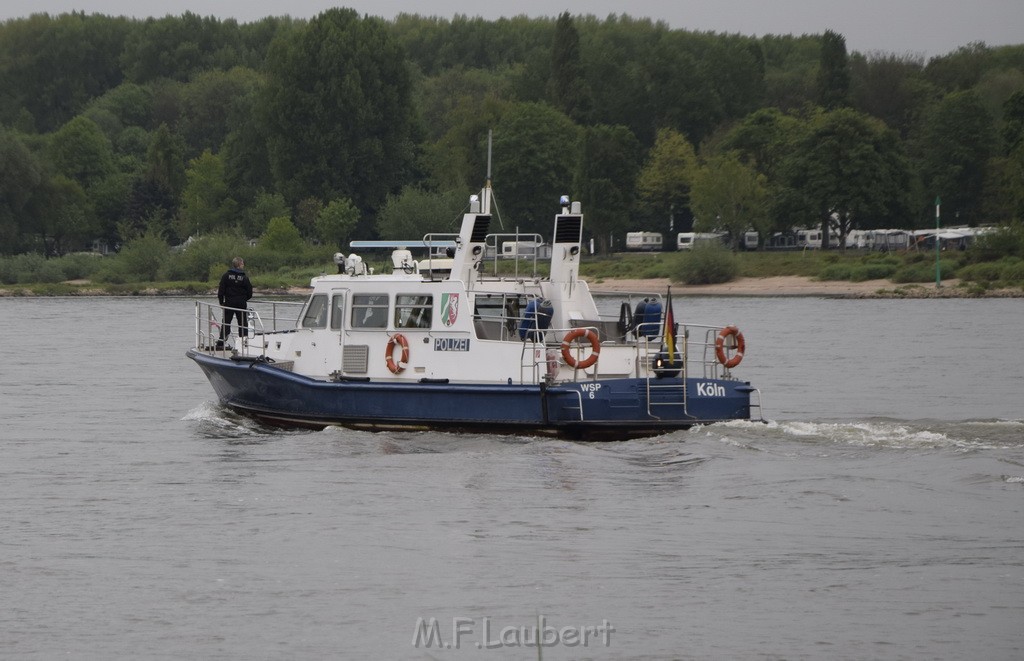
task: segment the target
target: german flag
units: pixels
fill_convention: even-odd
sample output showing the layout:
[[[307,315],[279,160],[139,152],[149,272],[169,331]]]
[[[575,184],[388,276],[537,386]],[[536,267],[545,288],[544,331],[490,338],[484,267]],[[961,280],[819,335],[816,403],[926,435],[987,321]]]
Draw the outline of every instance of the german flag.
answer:
[[[669,366],[674,367],[676,354],[675,341],[675,324],[670,287],[668,287],[667,300],[665,315],[665,325],[663,333],[663,339],[668,355],[667,362]]]

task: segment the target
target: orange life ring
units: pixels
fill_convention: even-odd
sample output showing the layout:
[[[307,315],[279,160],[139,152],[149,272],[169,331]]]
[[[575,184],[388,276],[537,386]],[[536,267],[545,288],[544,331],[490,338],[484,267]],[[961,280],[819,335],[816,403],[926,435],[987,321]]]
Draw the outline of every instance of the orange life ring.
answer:
[[[717,359],[725,367],[730,369],[739,365],[743,358],[745,350],[745,342],[743,334],[733,324],[722,329],[718,335],[715,342]],[[736,340],[736,353],[730,358],[726,358],[725,345],[725,340],[730,336],[735,336]]]
[[[409,359],[409,347],[408,342],[405,337],[401,334],[396,333],[390,337],[386,350],[386,360],[387,368],[394,374],[398,374],[405,370],[405,365]],[[397,343],[402,349],[399,361],[396,363],[394,359],[393,353]]]
[[[593,330],[582,328],[577,328],[568,332],[563,339],[561,346],[561,350],[564,361],[570,367],[580,369],[585,369],[590,367],[596,363],[598,359],[600,351],[600,344],[598,336]],[[571,351],[571,343],[580,338],[584,338],[591,344],[591,354],[583,360],[577,361]]]

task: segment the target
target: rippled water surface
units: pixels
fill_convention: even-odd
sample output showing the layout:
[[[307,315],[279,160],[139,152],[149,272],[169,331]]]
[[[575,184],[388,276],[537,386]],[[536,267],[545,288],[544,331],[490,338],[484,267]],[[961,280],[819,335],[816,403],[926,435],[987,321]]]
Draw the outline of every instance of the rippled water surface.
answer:
[[[0,330],[9,343],[0,371],[0,656],[9,658],[396,659],[538,659],[533,630],[541,630],[544,659],[776,659],[1019,659],[1024,655],[1024,359],[1016,345],[1024,312],[1018,300],[851,301],[816,299],[675,299],[676,317],[684,320],[738,324],[747,338],[747,355],[736,373],[763,389],[768,424],[730,423],[629,442],[586,444],[518,437],[423,433],[375,434],[330,428],[320,432],[272,430],[220,409],[200,371],[183,354],[192,339],[192,303],[186,299],[0,299]]]

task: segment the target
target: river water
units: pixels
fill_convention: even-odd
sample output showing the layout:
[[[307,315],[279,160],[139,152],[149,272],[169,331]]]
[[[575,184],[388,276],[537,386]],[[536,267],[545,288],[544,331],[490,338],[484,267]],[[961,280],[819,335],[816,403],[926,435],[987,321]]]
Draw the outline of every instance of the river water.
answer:
[[[735,423],[703,427],[650,439],[592,445],[520,437],[441,434],[283,431],[261,426],[220,409],[201,371],[183,356],[193,337],[191,300],[135,298],[0,299],[0,336],[7,338],[0,378],[0,657],[15,659],[581,659],[1021,659],[1024,655],[1024,360],[1019,345],[1024,312],[1021,300],[943,300],[715,299],[676,297],[677,320],[738,324],[747,338],[747,355],[736,373],[761,388],[769,424]]]

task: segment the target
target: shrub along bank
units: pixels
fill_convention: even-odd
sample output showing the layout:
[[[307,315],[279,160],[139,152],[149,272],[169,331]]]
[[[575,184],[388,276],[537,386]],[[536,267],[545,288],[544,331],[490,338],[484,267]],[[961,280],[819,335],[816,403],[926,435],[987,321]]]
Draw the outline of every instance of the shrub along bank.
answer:
[[[234,255],[244,257],[255,287],[265,290],[307,286],[312,276],[335,272],[333,250],[300,242],[267,240],[254,247],[239,236],[218,234],[197,239],[182,249],[169,249],[161,237],[146,234],[131,241],[117,255],[74,254],[47,260],[36,253],[0,258],[0,287],[7,293],[58,295],[81,293],[202,293],[212,289]],[[821,280],[860,281],[886,279],[896,284],[933,282],[935,278],[935,253],[927,250],[883,253],[856,251],[759,251],[734,253],[721,246],[707,245],[683,252],[619,254],[584,258],[580,275],[590,280],[667,278],[685,284],[718,284],[740,277],[804,276]],[[942,280],[957,278],[974,293],[1011,288],[1024,290],[1024,230],[1019,224],[984,237],[966,251],[942,251],[939,266]],[[379,273],[390,263],[382,256],[367,257]],[[516,266],[511,260],[498,260],[497,267],[506,270]]]

